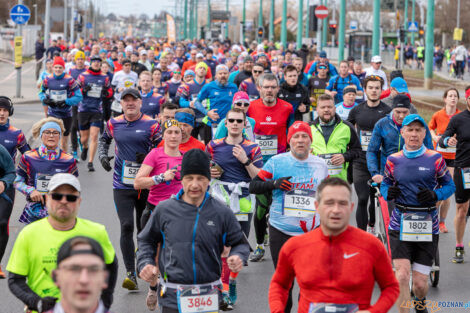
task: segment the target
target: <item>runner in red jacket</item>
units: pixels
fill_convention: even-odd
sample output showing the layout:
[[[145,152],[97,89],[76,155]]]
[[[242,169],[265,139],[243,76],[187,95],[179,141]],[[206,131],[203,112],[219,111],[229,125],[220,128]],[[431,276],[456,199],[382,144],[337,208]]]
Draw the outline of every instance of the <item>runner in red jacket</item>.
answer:
[[[270,285],[269,294],[270,313],[285,313],[285,306],[290,288],[295,278],[299,284],[300,290],[298,313],[318,312],[334,312],[328,308],[334,306],[344,309],[335,312],[355,312],[359,308],[358,313],[377,313],[387,312],[393,305],[399,294],[399,286],[392,269],[390,258],[381,242],[373,236],[359,229],[348,225],[349,218],[355,205],[351,201],[351,188],[344,180],[337,178],[327,178],[318,186],[316,206],[320,217],[320,227],[308,233],[289,239],[280,252],[278,264]],[[381,295],[377,302],[371,306],[371,297],[376,280],[381,289]]]

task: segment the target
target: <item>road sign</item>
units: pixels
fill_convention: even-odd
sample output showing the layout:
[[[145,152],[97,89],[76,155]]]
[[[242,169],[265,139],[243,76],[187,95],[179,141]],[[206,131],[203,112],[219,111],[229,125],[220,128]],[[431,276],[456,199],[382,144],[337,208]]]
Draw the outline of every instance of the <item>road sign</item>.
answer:
[[[323,19],[327,17],[328,15],[328,8],[326,6],[320,5],[321,6],[317,6],[317,8],[315,10],[315,16],[319,19]]]
[[[350,29],[353,30],[357,30],[358,28],[358,21],[356,20],[351,20],[350,23]]]
[[[22,25],[27,23],[31,16],[30,11],[28,7],[24,5],[15,5],[10,11],[10,17],[15,24]]]
[[[418,23],[416,22],[408,22],[408,32],[418,32],[419,30]]]
[[[454,28],[453,39],[456,41],[462,41],[463,31],[463,29],[461,28]]]
[[[23,37],[21,36],[16,36],[14,39],[14,58],[15,68],[17,68],[17,69],[22,67],[22,59]]]
[[[87,22],[86,24],[86,28],[88,29],[92,29],[92,23],[91,22]]]

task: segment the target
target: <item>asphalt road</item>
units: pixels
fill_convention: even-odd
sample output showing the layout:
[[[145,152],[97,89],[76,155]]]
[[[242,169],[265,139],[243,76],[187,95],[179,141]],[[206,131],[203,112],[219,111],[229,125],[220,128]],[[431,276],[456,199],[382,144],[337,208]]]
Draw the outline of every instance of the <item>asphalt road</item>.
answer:
[[[130,292],[120,287],[125,273],[119,246],[119,223],[112,198],[112,174],[104,171],[96,160],[95,163],[96,172],[92,173],[87,172],[85,163],[79,163],[80,179],[83,190],[83,199],[79,216],[104,224],[115,247],[119,260],[120,274],[114,297],[113,311],[117,313],[138,312],[148,312],[144,302],[147,291],[147,283],[139,281],[140,292]],[[428,299],[435,301],[469,301],[468,290],[470,284],[470,263],[468,254],[466,263],[457,265],[450,262],[454,247],[454,234],[452,222],[454,215],[454,210],[450,209],[447,223],[450,233],[441,235],[439,247],[441,259],[441,276],[438,288],[430,288]],[[240,274],[238,278],[238,300],[234,312],[243,313],[262,313],[269,312],[267,296],[270,279],[274,271],[269,253],[261,263],[250,263]],[[42,112],[39,104],[32,105],[17,105],[12,124],[22,127],[27,134],[27,124],[42,117]],[[18,220],[25,203],[24,196],[18,193],[10,224],[10,239],[5,256],[1,263],[5,269],[13,243],[22,227]],[[0,280],[0,300],[2,304],[0,308],[0,313],[20,312],[24,305],[9,292],[6,280]],[[464,308],[458,309],[441,308],[441,312],[463,312]],[[468,244],[470,237],[467,232],[465,238],[466,250],[469,250]],[[377,286],[374,295],[374,299],[378,298],[379,291]],[[254,245],[253,229],[249,240]],[[389,312],[397,312],[396,307]],[[296,307],[291,311],[296,313]],[[350,223],[355,224],[353,218]],[[452,209],[456,205],[452,203]],[[295,290],[294,294],[299,294]]]

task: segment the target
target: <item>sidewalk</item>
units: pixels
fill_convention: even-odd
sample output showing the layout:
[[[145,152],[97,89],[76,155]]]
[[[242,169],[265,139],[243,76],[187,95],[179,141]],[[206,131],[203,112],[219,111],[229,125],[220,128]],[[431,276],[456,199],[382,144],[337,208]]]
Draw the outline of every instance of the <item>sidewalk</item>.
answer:
[[[0,95],[6,96],[12,99],[14,104],[30,104],[39,102],[38,93],[38,89],[36,88],[35,69],[35,61],[30,61],[24,64],[21,70],[21,98],[16,98],[16,86],[17,72],[14,67],[10,62],[6,62],[2,59],[0,62]]]

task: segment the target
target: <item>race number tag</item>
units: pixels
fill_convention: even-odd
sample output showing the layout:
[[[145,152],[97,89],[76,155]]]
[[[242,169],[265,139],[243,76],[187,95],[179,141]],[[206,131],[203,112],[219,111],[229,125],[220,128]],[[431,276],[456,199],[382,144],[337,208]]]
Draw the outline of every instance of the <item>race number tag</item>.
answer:
[[[363,151],[367,151],[369,144],[371,139],[372,133],[371,131],[365,131],[361,130],[360,133],[360,138],[361,146]]]
[[[91,89],[87,92],[87,96],[89,97],[96,98],[101,98],[102,86],[94,84],[91,84]]]
[[[277,155],[278,144],[278,140],[276,135],[256,135],[255,138],[256,143],[257,143],[261,150],[262,155],[265,156]]]
[[[67,90],[50,90],[49,94],[51,99],[57,102],[60,101],[65,101],[67,98]]]
[[[248,213],[236,213],[235,215],[237,219],[237,221],[242,222],[247,222],[249,220],[248,215]]]
[[[463,168],[461,169],[462,173],[462,176],[464,189],[470,189],[470,168]]]
[[[331,161],[333,154],[319,154],[321,155],[317,155],[326,161],[328,169],[328,174],[331,175],[336,175],[340,174],[343,168],[343,166],[341,165],[333,165]]]
[[[432,218],[430,213],[426,212],[411,212],[402,214],[400,232],[400,241],[425,242],[432,242]]]
[[[314,216],[316,209],[314,204],[315,198],[315,191],[311,190],[297,189],[285,193],[283,201],[283,215],[288,216],[305,218]]]
[[[122,113],[122,107],[119,101],[118,100],[114,100],[112,103],[111,108],[113,111],[120,113]]]
[[[310,303],[308,313],[349,313],[358,312],[359,308],[357,304],[343,304],[321,303]]]
[[[178,307],[179,313],[219,313],[219,308],[218,289],[211,286],[205,286],[201,287],[197,286],[179,286],[177,292],[177,297]]]
[[[135,178],[139,169],[141,165],[138,163],[124,160],[123,162],[122,179],[122,183],[128,185],[133,185],[134,183]]]
[[[44,194],[48,192],[48,185],[52,175],[46,174],[42,174],[38,173],[37,175],[36,173],[36,190],[41,193]]]

